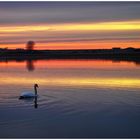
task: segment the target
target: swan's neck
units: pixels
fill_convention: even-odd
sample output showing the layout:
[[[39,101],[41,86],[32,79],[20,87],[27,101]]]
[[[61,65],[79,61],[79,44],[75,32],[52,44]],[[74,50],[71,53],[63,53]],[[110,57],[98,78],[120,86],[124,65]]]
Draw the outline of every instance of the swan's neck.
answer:
[[[38,88],[34,87],[35,95],[37,95],[37,89]]]

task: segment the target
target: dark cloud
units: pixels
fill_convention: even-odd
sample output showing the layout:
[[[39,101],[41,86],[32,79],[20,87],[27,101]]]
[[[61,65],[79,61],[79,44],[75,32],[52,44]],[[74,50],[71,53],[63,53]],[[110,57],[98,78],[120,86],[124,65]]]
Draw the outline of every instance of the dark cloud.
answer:
[[[36,32],[32,33],[28,32],[29,33],[24,32],[12,34],[4,34],[1,36],[0,37],[0,43],[5,44],[3,43],[8,44],[6,43],[10,44],[10,43],[14,44],[24,43],[28,41],[29,40],[34,40],[40,43],[43,43],[43,41],[47,43],[60,42],[78,42],[87,41],[85,42],[94,41],[99,41],[97,42],[103,41],[119,40],[124,40],[125,42],[128,40],[140,40],[140,32],[138,31],[127,31],[111,32],[113,31],[107,32],[97,32],[95,33],[94,31],[90,32],[73,32],[75,33],[67,32],[58,32],[52,33],[54,32],[49,32],[49,34],[46,30],[46,32]]]
[[[51,23],[57,24],[59,23],[80,22],[97,22],[112,21],[133,20],[139,20],[140,18],[140,2],[0,2],[0,24],[6,25],[7,24],[26,24]]]

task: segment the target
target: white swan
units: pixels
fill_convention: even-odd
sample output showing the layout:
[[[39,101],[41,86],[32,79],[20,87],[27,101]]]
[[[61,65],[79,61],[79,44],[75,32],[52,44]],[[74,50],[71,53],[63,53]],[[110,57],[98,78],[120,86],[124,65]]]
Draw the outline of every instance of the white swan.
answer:
[[[34,98],[38,96],[37,93],[37,88],[40,87],[36,84],[34,84],[34,93],[30,92],[25,92],[21,93],[20,97],[18,98],[21,99],[25,99]]]

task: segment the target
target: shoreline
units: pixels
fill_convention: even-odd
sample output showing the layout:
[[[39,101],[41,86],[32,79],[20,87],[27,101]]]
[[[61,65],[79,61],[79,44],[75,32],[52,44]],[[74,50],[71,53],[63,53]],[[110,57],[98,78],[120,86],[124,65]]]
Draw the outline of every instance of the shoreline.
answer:
[[[138,63],[140,63],[140,49],[130,48],[123,49],[117,48],[114,48],[110,49],[103,49],[81,50],[33,50],[15,49],[16,50],[2,49],[0,51],[0,61],[9,61],[14,60],[18,61],[31,60],[56,59],[94,59],[105,60],[122,61],[132,61]]]

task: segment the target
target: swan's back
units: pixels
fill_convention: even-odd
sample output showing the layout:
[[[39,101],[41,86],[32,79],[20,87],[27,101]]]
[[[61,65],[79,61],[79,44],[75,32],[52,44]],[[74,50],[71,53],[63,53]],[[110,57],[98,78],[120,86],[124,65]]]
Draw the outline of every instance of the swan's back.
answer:
[[[38,95],[33,94],[35,93],[29,92],[23,92],[23,94],[22,92],[19,98],[19,99],[32,98],[36,97]]]

